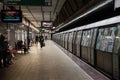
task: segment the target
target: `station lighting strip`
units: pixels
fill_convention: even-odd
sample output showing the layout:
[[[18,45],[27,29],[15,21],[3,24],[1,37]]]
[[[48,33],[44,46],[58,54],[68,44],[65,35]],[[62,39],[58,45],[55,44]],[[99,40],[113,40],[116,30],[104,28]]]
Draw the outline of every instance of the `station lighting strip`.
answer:
[[[34,27],[34,26],[30,24],[30,26],[29,27],[33,29],[37,32],[39,32],[39,30]],[[23,18],[23,22],[22,23],[27,26],[28,26],[28,22],[26,22]]]

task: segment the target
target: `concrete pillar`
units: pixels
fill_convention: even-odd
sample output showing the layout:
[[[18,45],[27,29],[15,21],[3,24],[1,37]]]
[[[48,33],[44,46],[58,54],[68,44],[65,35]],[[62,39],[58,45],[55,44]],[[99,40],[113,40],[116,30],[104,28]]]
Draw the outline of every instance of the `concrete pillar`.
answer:
[[[14,48],[15,46],[15,32],[14,28],[9,30],[8,31],[8,40],[10,45]]]
[[[19,33],[20,39],[21,41],[22,39],[22,31],[21,29]]]

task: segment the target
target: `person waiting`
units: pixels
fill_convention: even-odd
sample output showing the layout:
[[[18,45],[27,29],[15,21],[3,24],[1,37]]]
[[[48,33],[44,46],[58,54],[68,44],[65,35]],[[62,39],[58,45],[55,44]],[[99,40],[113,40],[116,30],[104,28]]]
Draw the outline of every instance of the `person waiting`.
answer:
[[[41,35],[39,38],[40,45],[41,49],[44,45],[45,47],[44,39],[45,38]]]

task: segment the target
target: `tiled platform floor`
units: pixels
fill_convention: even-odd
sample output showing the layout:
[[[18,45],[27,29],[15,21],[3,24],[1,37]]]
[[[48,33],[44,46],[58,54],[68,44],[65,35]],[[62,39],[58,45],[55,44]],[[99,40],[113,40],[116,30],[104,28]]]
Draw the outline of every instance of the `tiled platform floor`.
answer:
[[[10,67],[6,68],[0,69],[0,80],[94,80],[85,72],[70,58],[65,54],[64,53],[60,48],[56,46],[54,42],[50,41],[46,41],[46,45],[45,47],[41,49],[39,46],[39,44],[34,46],[30,48],[30,53],[28,54],[18,54],[16,58],[15,57],[15,62]]]

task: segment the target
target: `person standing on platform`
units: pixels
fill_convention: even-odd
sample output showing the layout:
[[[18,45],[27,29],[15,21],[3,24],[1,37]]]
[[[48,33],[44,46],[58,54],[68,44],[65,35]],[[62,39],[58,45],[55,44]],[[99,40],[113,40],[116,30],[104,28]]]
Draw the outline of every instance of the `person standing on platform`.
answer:
[[[45,40],[47,40],[47,36],[45,36]]]
[[[5,68],[6,67],[8,66],[6,61],[7,57],[8,46],[8,42],[6,40],[7,36],[7,32],[4,32],[4,33],[0,35],[0,67],[2,67],[2,64]],[[3,59],[3,63],[2,62]]]
[[[44,45],[45,47],[44,39],[45,38],[41,35],[39,38],[40,45],[41,49]]]
[[[38,44],[39,40],[39,37],[37,35],[35,38],[35,44]]]

